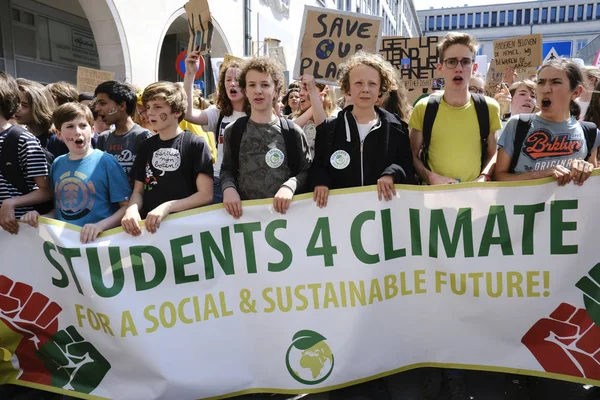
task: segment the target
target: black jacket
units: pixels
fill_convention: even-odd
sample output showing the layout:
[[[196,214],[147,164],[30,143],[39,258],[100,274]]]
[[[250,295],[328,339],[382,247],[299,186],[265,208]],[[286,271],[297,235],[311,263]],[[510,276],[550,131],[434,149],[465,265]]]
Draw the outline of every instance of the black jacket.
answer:
[[[374,127],[366,137],[362,145],[362,169],[361,165],[361,143],[356,121],[352,113],[352,106],[348,106],[338,114],[337,118],[328,120],[317,127],[315,143],[315,156],[310,172],[310,176],[312,187],[323,185],[331,189],[376,185],[379,178],[384,175],[393,175],[395,184],[415,184],[415,175],[408,132],[408,125],[394,115],[379,107],[375,107],[380,119],[380,123]],[[350,157],[350,162],[348,166],[342,169],[332,167],[331,156],[338,150],[345,151]],[[346,127],[346,119],[349,127],[348,133]]]

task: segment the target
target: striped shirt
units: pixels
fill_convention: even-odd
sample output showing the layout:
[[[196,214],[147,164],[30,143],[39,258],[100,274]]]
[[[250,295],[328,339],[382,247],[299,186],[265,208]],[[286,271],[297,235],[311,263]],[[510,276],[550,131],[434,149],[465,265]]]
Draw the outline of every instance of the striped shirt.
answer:
[[[18,157],[21,170],[26,180],[27,186],[31,189],[35,188],[35,184],[34,177],[44,176],[48,175],[48,170],[46,158],[39,141],[33,134],[24,130],[20,135],[18,146]],[[20,191],[5,179],[0,171],[0,207],[4,199],[18,197],[24,195]],[[18,219],[28,211],[33,210],[32,206],[20,207],[15,209],[15,217]],[[12,127],[0,133],[0,153],[2,148],[7,132],[11,129],[23,129],[18,127]]]

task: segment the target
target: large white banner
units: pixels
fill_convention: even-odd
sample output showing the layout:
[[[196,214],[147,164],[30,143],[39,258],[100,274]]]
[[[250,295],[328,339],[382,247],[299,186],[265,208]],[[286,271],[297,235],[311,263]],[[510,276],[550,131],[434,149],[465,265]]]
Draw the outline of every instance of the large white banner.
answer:
[[[439,187],[399,187],[398,196],[389,202],[379,201],[373,187],[332,193],[327,209],[317,209],[308,194],[293,202],[286,216],[274,212],[269,201],[245,202],[241,220],[234,220],[218,205],[173,216],[162,223],[158,233],[132,237],[118,229],[107,233],[90,245],[81,245],[77,228],[46,219],[37,230],[22,224],[16,237],[0,231],[0,380],[90,399],[198,399],[256,392],[313,393],[424,366],[500,371],[556,378],[595,385],[600,384],[600,273],[597,229],[600,219],[597,209],[600,177],[594,176],[582,186],[559,187],[549,180],[517,184],[462,184]]]

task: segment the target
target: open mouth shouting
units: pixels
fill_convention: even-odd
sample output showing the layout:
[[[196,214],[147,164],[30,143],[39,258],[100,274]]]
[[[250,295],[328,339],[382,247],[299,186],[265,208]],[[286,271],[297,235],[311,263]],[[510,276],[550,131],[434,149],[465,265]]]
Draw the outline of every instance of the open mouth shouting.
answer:
[[[455,76],[452,81],[456,84],[458,85],[462,85],[464,81],[464,78],[461,76]]]
[[[544,109],[548,109],[551,105],[551,100],[547,98],[543,98],[541,101],[541,108]]]

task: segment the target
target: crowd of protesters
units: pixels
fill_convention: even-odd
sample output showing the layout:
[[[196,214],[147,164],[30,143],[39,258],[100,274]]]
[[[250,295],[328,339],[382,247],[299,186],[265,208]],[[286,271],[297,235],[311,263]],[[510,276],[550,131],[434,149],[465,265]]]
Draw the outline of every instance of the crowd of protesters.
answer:
[[[600,123],[600,73],[596,67],[582,67],[572,60],[560,58],[545,63],[538,69],[536,78],[502,83],[490,98],[475,61],[478,45],[471,35],[451,32],[440,42],[438,70],[445,81],[444,89],[411,105],[393,67],[379,55],[357,52],[341,68],[339,79],[340,96],[335,88],[319,84],[309,74],[285,88],[281,65],[263,56],[222,65],[213,105],[201,97],[192,84],[199,65],[199,52],[191,52],[186,61],[186,76],[183,83],[156,82],[143,89],[114,80],[100,84],[93,94],[78,93],[73,86],[63,81],[46,86],[0,72],[0,227],[13,235],[23,228],[19,221],[36,227],[41,214],[81,227],[80,242],[91,243],[105,230],[120,226],[129,234],[139,236],[145,230],[154,234],[169,214],[220,202],[228,214],[237,219],[243,215],[243,200],[272,198],[274,211],[284,214],[291,208],[295,194],[312,192],[316,207],[327,207],[330,189],[377,185],[377,199],[388,202],[396,196],[396,184],[440,185],[473,182],[529,180],[552,177],[560,185],[583,185],[597,165],[598,131],[594,124]],[[462,370],[439,370],[428,372],[421,399],[439,399],[442,386],[448,388],[452,400],[468,399]],[[387,399],[384,385],[370,384],[360,398]],[[550,144],[560,138],[574,144],[569,152],[555,150]],[[528,139],[544,135],[548,145],[541,150]]]

